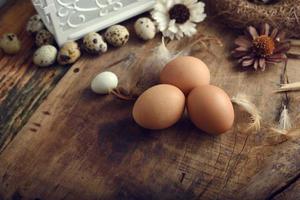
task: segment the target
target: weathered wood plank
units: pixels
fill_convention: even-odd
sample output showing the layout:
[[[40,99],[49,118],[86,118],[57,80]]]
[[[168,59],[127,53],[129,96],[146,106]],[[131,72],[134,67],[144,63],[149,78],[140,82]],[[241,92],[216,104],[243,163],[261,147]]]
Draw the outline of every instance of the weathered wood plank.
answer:
[[[274,197],[274,200],[295,200],[300,199],[300,179],[297,180],[297,181],[290,185],[289,186],[289,187],[284,190]]]
[[[226,134],[216,137],[207,135],[198,130],[185,118],[175,126],[167,130],[155,132],[142,129],[135,125],[131,117],[132,102],[121,101],[111,96],[96,96],[88,88],[93,76],[108,67],[124,79],[121,83],[132,80],[131,65],[138,61],[142,63],[152,49],[158,42],[159,38],[145,44],[132,38],[126,47],[109,52],[101,57],[91,58],[83,58],[72,67],[10,145],[0,154],[0,182],[4,184],[0,190],[0,194],[6,200],[15,195],[26,198],[59,199],[229,199],[239,199],[239,195],[248,194],[258,199],[264,199],[282,187],[281,183],[292,179],[296,171],[300,171],[299,158],[292,162],[284,162],[277,158],[288,159],[299,156],[299,137],[295,136],[289,140],[284,136],[279,136],[267,130],[269,125],[276,124],[284,95],[273,93],[283,72],[281,65],[271,67],[265,72],[241,71],[234,67],[233,62],[228,58],[234,35],[230,30],[213,26],[213,21],[199,26],[199,32],[219,37],[226,46],[222,47],[212,44],[213,55],[204,50],[193,54],[208,63],[212,74],[212,82],[226,90],[232,96],[240,92],[250,95],[262,113],[264,121],[264,129],[258,133],[244,133],[244,127],[249,117],[237,109],[236,126]],[[266,178],[270,181],[253,190],[249,190],[258,178]],[[300,69],[294,66],[299,62],[289,65],[289,73],[298,74]],[[280,166],[287,170],[288,177],[280,172]],[[296,120],[298,113],[292,111],[290,116]],[[173,41],[168,47],[175,48],[179,45]],[[296,102],[296,96],[291,96],[292,101]],[[271,168],[275,173],[267,173]]]
[[[66,72],[68,68],[55,66],[51,68],[43,69],[38,68],[32,64],[32,56],[35,48],[33,45],[33,39],[25,31],[26,24],[29,17],[34,14],[34,10],[29,0],[13,0],[8,1],[7,5],[0,9],[0,22],[1,26],[0,31],[0,35],[7,32],[14,32],[19,36],[22,42],[22,48],[21,52],[14,56],[4,55],[1,51],[0,60],[0,152],[5,148],[28,120],[32,114]]]

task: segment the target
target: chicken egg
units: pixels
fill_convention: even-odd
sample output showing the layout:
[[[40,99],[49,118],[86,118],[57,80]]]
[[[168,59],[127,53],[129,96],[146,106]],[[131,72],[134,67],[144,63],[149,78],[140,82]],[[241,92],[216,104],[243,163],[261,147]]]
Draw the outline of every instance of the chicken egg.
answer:
[[[215,86],[209,85],[199,86],[192,90],[188,96],[187,103],[188,112],[191,119],[194,124],[200,129],[208,133],[213,134],[220,134],[224,133],[229,130],[233,126],[234,120],[234,111],[233,106],[229,97],[223,90]]]
[[[170,127],[176,123],[182,116],[184,111],[185,105],[185,97],[181,90],[171,85],[161,84],[150,88],[143,93],[137,100],[133,108],[133,117],[136,123],[142,127],[147,129],[158,130],[164,129]]]
[[[169,84],[173,85],[177,87],[183,91],[183,93],[187,95],[191,90],[198,86],[204,85],[208,85],[210,82],[210,73],[208,68],[204,62],[197,58],[189,56],[180,56],[170,62],[165,66],[160,75],[160,82],[164,84]]]
[[[117,88],[118,84],[118,79],[117,75],[111,72],[107,71],[99,74],[95,77],[91,83],[91,87],[92,91],[98,94],[108,94],[116,88]]]

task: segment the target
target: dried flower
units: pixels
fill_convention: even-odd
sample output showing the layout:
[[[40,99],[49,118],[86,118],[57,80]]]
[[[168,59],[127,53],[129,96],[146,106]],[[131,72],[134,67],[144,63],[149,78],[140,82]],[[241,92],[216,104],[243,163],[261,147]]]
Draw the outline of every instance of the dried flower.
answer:
[[[153,18],[156,22],[158,26],[159,31],[161,31],[164,37],[169,37],[172,41],[174,38],[179,39],[185,36],[191,37],[193,35],[197,32],[196,26],[195,22],[196,23],[202,22],[206,17],[206,13],[205,15],[204,10],[205,5],[203,2],[199,2],[195,0],[158,0],[151,14]]]
[[[245,35],[239,37],[234,41],[237,46],[232,53],[233,57],[237,58],[241,66],[246,67],[253,67],[256,71],[259,67],[263,72],[266,66],[271,63],[278,63],[286,60],[287,58],[286,54],[290,47],[290,42],[286,40],[286,33],[276,28],[272,29],[269,24],[265,23],[266,24],[262,24],[259,31],[252,26],[247,27],[246,32],[245,30]]]

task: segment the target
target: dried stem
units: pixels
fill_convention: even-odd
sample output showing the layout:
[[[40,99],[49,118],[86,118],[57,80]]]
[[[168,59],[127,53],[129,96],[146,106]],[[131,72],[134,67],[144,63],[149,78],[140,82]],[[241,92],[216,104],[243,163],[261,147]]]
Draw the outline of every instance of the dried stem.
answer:
[[[296,91],[300,90],[300,82],[294,82],[296,83],[282,84],[281,84],[280,88],[279,88],[274,92],[278,93],[283,92]]]
[[[129,101],[134,101],[135,99],[134,97],[122,94],[119,89],[115,89],[109,93],[112,94],[118,98],[122,100]]]
[[[300,46],[300,40],[292,39],[289,40],[291,44],[291,46]]]

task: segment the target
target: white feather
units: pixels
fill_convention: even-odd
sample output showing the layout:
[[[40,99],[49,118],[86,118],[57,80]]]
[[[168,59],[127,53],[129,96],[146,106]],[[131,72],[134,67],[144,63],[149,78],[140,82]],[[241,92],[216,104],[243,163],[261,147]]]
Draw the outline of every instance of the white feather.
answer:
[[[238,94],[238,95],[232,98],[232,102],[236,104],[245,110],[245,111],[251,115],[251,122],[250,122],[248,127],[247,130],[252,130],[259,131],[261,127],[261,121],[262,117],[261,117],[260,113],[257,108],[253,103],[249,101],[247,96],[243,94]]]
[[[162,41],[158,46],[153,49],[151,54],[147,60],[140,66],[141,72],[141,73],[137,75],[141,77],[139,81],[138,86],[141,92],[142,92],[152,86],[159,83],[159,75],[161,71],[168,62],[174,58],[175,53],[171,51],[167,48],[165,44],[164,37],[162,37]]]
[[[281,113],[279,123],[279,129],[287,131],[288,130],[292,128],[291,120],[290,119],[288,110],[286,106],[285,105]]]

